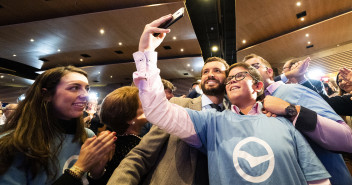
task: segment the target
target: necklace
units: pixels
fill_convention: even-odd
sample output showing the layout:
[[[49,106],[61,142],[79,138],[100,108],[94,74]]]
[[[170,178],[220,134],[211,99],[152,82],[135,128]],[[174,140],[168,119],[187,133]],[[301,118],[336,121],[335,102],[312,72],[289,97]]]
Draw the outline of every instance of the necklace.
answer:
[[[133,134],[123,134],[121,135],[117,135],[120,136],[134,136],[140,139],[141,139],[141,137],[137,135]]]

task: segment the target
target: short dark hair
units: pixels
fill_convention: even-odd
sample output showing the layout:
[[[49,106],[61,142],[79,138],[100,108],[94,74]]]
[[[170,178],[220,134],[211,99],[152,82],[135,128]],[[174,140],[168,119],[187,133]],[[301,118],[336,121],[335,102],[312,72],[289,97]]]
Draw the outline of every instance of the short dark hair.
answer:
[[[124,86],[117,89],[107,95],[104,99],[101,105],[100,114],[100,118],[102,123],[107,124],[111,128],[119,135],[121,135],[125,133],[129,126],[127,122],[131,120],[136,117],[140,102],[139,98],[138,93],[139,92],[137,87],[128,86]]]
[[[203,73],[203,69],[206,64],[212,62],[219,62],[223,64],[225,67],[226,76],[228,73],[229,66],[225,60],[221,58],[217,57],[209,57],[209,59],[208,57],[204,63],[204,65],[201,71],[201,76]]]

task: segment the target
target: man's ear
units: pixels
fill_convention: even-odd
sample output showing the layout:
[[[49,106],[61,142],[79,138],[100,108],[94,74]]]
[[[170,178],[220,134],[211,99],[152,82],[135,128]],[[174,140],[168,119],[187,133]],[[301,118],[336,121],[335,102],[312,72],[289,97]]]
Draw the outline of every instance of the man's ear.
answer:
[[[269,68],[267,68],[267,72],[269,75],[269,77],[273,77],[273,69]]]
[[[260,81],[255,84],[253,84],[253,89],[257,92],[261,92],[264,86],[264,83],[261,81]]]

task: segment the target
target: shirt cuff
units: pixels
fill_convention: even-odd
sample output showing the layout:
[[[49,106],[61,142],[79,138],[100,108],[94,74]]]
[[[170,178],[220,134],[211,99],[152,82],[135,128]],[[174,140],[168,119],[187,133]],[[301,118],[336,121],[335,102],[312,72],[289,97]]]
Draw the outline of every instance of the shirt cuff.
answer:
[[[281,82],[282,80],[285,84],[288,80],[286,76],[284,75],[286,74],[281,74],[280,76],[281,78]]]
[[[300,112],[297,118],[297,120],[295,124],[296,129],[297,129],[300,131],[308,132],[313,131],[315,130],[317,123],[317,114],[316,112],[306,108],[302,106],[301,107]]]

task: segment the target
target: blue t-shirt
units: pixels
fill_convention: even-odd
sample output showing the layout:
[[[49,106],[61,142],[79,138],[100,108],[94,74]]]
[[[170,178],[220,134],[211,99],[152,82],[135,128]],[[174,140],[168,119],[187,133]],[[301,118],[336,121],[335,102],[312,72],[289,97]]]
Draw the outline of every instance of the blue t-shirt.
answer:
[[[220,113],[213,110],[197,112],[197,111],[186,109],[191,118],[202,144],[201,150],[207,153],[208,158],[209,178],[211,184],[256,184],[264,184],[271,185],[275,184],[296,185],[304,184],[308,181],[330,178],[330,176],[316,156],[304,138],[292,125],[289,121],[284,118],[269,118],[265,115],[238,115],[228,110],[224,111]]]
[[[58,161],[57,168],[58,166],[56,179],[49,180],[44,170],[41,170],[33,180],[32,176],[30,172],[23,168],[24,158],[23,154],[16,155],[11,166],[9,168],[4,174],[0,176],[0,185],[6,184],[17,185],[41,185],[52,184],[54,180],[55,180],[63,174],[65,169],[72,167],[77,160],[80,152],[81,144],[78,142],[72,142],[74,135],[72,134],[65,134],[64,139],[62,143],[61,149],[57,156]],[[86,128],[85,129],[89,137],[93,137],[95,135],[94,132]]]
[[[303,86],[296,84],[282,84],[273,92],[272,96],[274,96],[284,100],[292,104],[299,105],[303,106],[309,109],[314,111],[321,116],[328,118],[335,121],[343,121],[341,117],[336,114],[335,112],[323,98],[315,92]],[[352,178],[341,155],[337,153],[332,152],[323,148],[316,144],[308,138],[307,139],[313,150],[316,154],[332,177],[330,178],[331,184],[336,185],[352,185]]]

